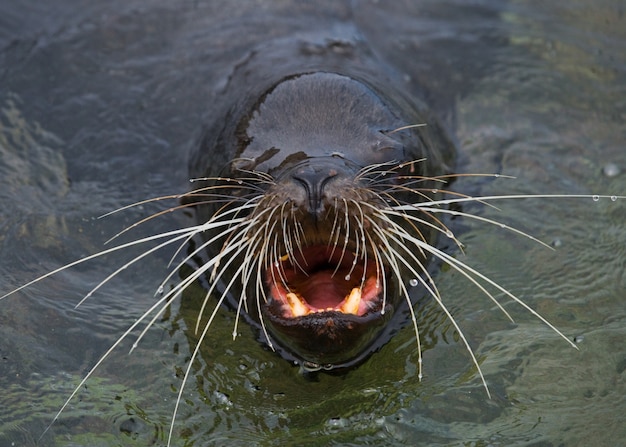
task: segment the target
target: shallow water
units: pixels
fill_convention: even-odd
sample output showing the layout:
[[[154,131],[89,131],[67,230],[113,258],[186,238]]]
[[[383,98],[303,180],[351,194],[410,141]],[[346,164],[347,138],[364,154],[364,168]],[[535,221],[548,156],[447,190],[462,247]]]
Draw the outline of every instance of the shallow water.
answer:
[[[530,1],[433,2],[354,2],[351,7],[330,3],[313,10],[292,2],[239,2],[236,10],[217,3],[61,0],[5,2],[0,5],[0,266],[2,293],[64,264],[100,250],[106,239],[159,207],[150,205],[97,220],[98,215],[148,197],[187,191],[187,152],[197,137],[214,95],[254,41],[308,30],[337,16],[355,24],[377,51],[434,94],[430,101],[454,129],[461,149],[460,171],[513,174],[517,179],[468,179],[456,182],[455,189],[470,194],[626,194],[625,114],[626,110],[626,21],[620,1],[575,1],[542,5]],[[418,381],[414,334],[409,326],[362,366],[345,375],[320,375],[308,381],[286,362],[262,347],[248,326],[239,326],[239,337],[232,342],[233,313],[221,311],[186,390],[174,431],[174,445],[463,445],[619,445],[626,436],[622,415],[626,408],[626,208],[624,200],[530,199],[498,202],[499,210],[475,206],[464,208],[517,227],[556,247],[553,251],[511,233],[466,220],[459,222],[465,254],[456,255],[507,287],[578,343],[577,351],[517,305],[506,304],[517,323],[510,322],[460,275],[444,268],[437,276],[439,288],[477,353],[491,391],[489,400],[457,334],[432,302],[418,308],[424,339],[424,380]],[[79,380],[127,327],[154,301],[154,291],[165,274],[170,252],[147,258],[75,309],[84,294],[134,254],[99,259],[50,278],[0,301],[0,445],[165,445],[176,396],[195,336],[187,327],[193,306],[173,306],[129,357],[132,340],[124,343],[102,365],[53,426],[38,440]],[[189,216],[173,214],[155,220],[127,235],[136,238],[193,222]]]

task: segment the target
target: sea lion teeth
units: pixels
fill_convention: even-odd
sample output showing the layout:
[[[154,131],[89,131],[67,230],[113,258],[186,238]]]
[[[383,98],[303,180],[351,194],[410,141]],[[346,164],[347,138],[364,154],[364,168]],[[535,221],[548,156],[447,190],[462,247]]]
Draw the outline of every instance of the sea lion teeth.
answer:
[[[285,295],[292,313],[294,317],[304,316],[309,314],[310,310],[305,306],[295,293],[291,292]]]
[[[339,309],[344,313],[353,314],[357,314],[361,300],[362,293],[360,288],[354,287],[350,294],[342,305]]]

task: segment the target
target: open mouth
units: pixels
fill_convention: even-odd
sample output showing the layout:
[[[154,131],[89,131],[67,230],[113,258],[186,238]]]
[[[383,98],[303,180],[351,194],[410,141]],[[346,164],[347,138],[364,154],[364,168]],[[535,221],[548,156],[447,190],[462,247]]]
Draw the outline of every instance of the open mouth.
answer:
[[[351,251],[320,245],[302,248],[292,257],[284,256],[266,272],[266,283],[269,288],[270,296],[274,303],[273,309],[280,314],[275,316],[289,319],[314,315],[324,312],[334,312],[359,316],[363,316],[372,311],[376,311],[382,309],[382,296],[383,292],[382,279],[383,273],[374,258],[363,252],[358,255]]]

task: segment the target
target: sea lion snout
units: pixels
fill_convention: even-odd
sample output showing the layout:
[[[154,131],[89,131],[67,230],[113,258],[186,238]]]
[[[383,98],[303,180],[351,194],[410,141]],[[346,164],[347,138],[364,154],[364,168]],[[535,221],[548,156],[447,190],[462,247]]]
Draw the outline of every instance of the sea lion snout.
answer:
[[[299,164],[288,172],[289,180],[292,186],[290,190],[291,198],[296,205],[306,211],[317,219],[321,219],[323,214],[327,208],[348,186],[352,185],[356,171],[347,165],[341,166],[335,157],[316,157]]]

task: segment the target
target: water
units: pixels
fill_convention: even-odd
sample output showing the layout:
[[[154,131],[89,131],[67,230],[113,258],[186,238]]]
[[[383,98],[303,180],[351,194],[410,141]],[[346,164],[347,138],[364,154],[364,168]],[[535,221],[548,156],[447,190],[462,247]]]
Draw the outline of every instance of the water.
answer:
[[[431,103],[455,129],[461,150],[460,171],[511,175],[517,178],[467,178],[454,187],[468,194],[551,193],[625,195],[624,119],[626,115],[626,31],[623,6],[616,0],[540,4],[525,1],[433,2],[355,2],[353,9],[333,2],[314,10],[291,2],[239,2],[236,8],[212,2],[171,2],[8,1],[0,4],[0,253],[1,292],[7,291],[57,267],[97,251],[122,228],[160,208],[155,203],[97,220],[98,216],[131,202],[188,190],[187,152],[197,137],[214,95],[251,42],[304,30],[329,16],[354,21],[374,47],[432,93]],[[458,223],[465,254],[456,255],[520,296],[577,343],[577,351],[517,305],[504,305],[517,321],[514,325],[460,275],[444,268],[436,277],[443,299],[456,316],[479,359],[492,395],[489,400],[454,329],[432,302],[418,309],[424,344],[424,379],[418,380],[418,360],[412,328],[407,327],[361,367],[345,375],[319,374],[315,380],[306,380],[290,365],[259,345],[247,325],[237,327],[238,337],[232,342],[234,315],[221,311],[187,385],[174,432],[174,445],[298,444],[303,445],[619,445],[626,436],[622,415],[626,407],[626,309],[622,303],[626,284],[626,208],[623,200],[590,199],[526,200],[496,203],[501,211],[474,206],[464,208],[525,231],[558,248],[553,251],[506,231],[465,220]],[[127,327],[154,301],[171,252],[148,258],[74,309],[91,288],[134,255],[130,253],[104,258],[64,272],[0,302],[0,445],[34,445],[79,380]],[[190,309],[174,305],[131,354],[132,337],[107,358],[38,445],[163,445],[194,337]],[[186,214],[169,214],[131,231],[130,239],[193,222]]]

